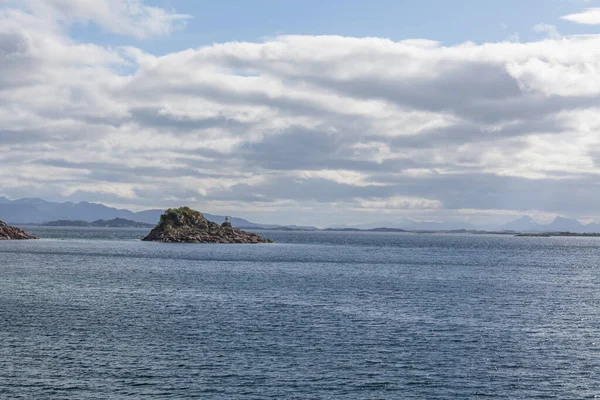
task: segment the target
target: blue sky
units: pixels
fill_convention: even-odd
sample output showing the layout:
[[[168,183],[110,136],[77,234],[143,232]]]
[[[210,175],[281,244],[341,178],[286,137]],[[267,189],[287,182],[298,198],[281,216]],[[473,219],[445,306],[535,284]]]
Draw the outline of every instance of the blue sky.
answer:
[[[263,38],[285,34],[312,35],[337,35],[357,37],[381,37],[396,40],[422,38],[440,41],[447,46],[468,41],[479,43],[501,41],[518,35],[521,41],[539,40],[542,35],[531,30],[537,24],[555,25],[564,35],[596,33],[599,28],[584,26],[561,20],[561,16],[581,11],[583,7],[592,7],[598,5],[600,1],[572,0],[372,0],[256,0],[252,1],[236,0],[207,1],[203,0],[153,0],[146,3],[192,16],[185,30],[174,32],[171,36],[146,40],[123,40],[122,36],[112,34],[92,24],[79,24],[72,27],[72,35],[81,40],[114,45],[128,44],[137,46],[155,54],[165,54],[169,52],[229,41],[259,41]]]

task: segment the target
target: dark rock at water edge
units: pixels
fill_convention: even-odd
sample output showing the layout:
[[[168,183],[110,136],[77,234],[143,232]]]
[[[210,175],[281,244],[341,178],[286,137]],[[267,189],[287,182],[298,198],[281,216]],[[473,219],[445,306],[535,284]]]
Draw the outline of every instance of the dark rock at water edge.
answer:
[[[20,240],[37,239],[37,238],[28,234],[19,228],[13,227],[8,225],[0,220],[0,240]]]
[[[232,228],[230,223],[227,221],[222,225],[209,221],[199,212],[186,207],[175,209],[169,209],[162,215],[159,223],[142,241],[148,241],[174,243],[246,243],[250,244],[259,243],[272,243],[272,241],[250,232],[243,231],[239,229]]]

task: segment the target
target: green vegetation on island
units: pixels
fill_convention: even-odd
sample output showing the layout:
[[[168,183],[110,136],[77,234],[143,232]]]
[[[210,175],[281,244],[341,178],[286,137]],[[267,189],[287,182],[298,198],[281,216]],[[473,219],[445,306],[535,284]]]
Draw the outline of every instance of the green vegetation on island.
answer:
[[[161,216],[159,223],[143,241],[150,241],[172,243],[245,243],[251,244],[262,243],[271,243],[272,241],[253,233],[233,228],[228,218],[220,225],[214,222],[208,221],[203,214],[188,207],[183,207],[179,208],[169,209]]]

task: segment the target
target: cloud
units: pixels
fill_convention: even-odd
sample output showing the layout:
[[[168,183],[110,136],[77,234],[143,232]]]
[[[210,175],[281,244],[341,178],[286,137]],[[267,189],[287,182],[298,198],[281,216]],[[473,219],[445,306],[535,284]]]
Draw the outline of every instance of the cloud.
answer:
[[[538,24],[533,27],[534,32],[545,34],[549,39],[560,39],[563,37],[562,36],[557,27],[553,25],[547,24]]]
[[[434,41],[330,36],[280,36],[256,42],[221,43],[157,56],[135,47],[119,47],[75,41],[60,24],[91,20],[114,32],[107,14],[116,21],[129,21],[133,36],[167,32],[137,17],[152,8],[141,2],[93,2],[55,0],[29,3],[28,8],[4,7],[0,12],[0,196],[42,196],[54,200],[102,200],[138,208],[189,204],[209,212],[241,211],[244,216],[259,215],[264,221],[321,224],[368,221],[378,209],[396,215],[427,219],[510,214],[553,213],[594,218],[600,214],[600,207],[591,199],[598,198],[600,104],[600,35],[553,37],[526,43],[505,42],[444,46]],[[537,31],[552,34],[551,28],[538,26]],[[158,15],[176,15],[163,9]]]
[[[584,11],[580,13],[576,13],[568,15],[562,17],[561,19],[580,24],[591,25],[596,25],[600,24],[600,8],[589,8]]]
[[[36,15],[49,16],[58,23],[69,24],[76,22],[83,23],[92,22],[110,32],[134,37],[138,39],[147,39],[154,36],[163,36],[168,35],[175,30],[183,29],[191,16],[184,14],[179,14],[174,11],[147,5],[141,0],[25,0],[30,10]]]

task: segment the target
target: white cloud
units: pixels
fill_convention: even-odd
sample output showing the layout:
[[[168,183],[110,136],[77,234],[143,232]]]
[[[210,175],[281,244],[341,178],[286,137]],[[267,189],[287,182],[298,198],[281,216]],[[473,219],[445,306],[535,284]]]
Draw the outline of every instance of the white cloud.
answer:
[[[545,34],[549,39],[560,39],[563,37],[562,36],[557,27],[553,25],[547,24],[538,24],[533,27],[534,32]]]
[[[396,196],[384,199],[356,199],[360,206],[359,209],[363,209],[366,211],[374,211],[387,212],[399,210],[425,209],[427,210],[440,208],[442,206],[441,202],[422,198],[406,197]]]
[[[134,16],[150,7],[137,0],[111,9],[109,0],[94,2],[54,0],[30,3],[30,10],[2,9],[0,17],[0,195],[112,202],[144,208],[190,203],[201,208],[211,207],[260,213],[275,209],[281,218],[295,223],[293,209],[310,209],[313,216],[342,218],[346,207],[355,219],[361,210],[370,218],[377,208],[408,216],[413,212],[429,219],[465,210],[477,210],[492,215],[497,210],[575,213],[598,214],[596,178],[600,173],[600,142],[597,138],[600,73],[600,35],[552,37],[537,42],[442,45],[433,41],[329,36],[281,36],[261,42],[221,43],[157,57],[134,47],[111,47],[75,41],[54,23],[63,20],[94,21],[111,30],[109,18],[133,22],[129,33],[139,37],[162,32]],[[538,32],[552,33],[552,28],[538,26]],[[586,189],[590,196],[570,196]]]
[[[172,31],[184,28],[187,21],[191,16],[160,8],[147,5],[141,0],[24,0],[35,15],[48,16],[57,22],[69,24],[75,22],[92,22],[113,33],[131,36],[140,39],[145,39],[155,36],[169,35]]]
[[[581,24],[592,25],[596,25],[600,24],[600,8],[589,8],[584,11],[580,13],[577,13],[564,16],[561,19]]]

